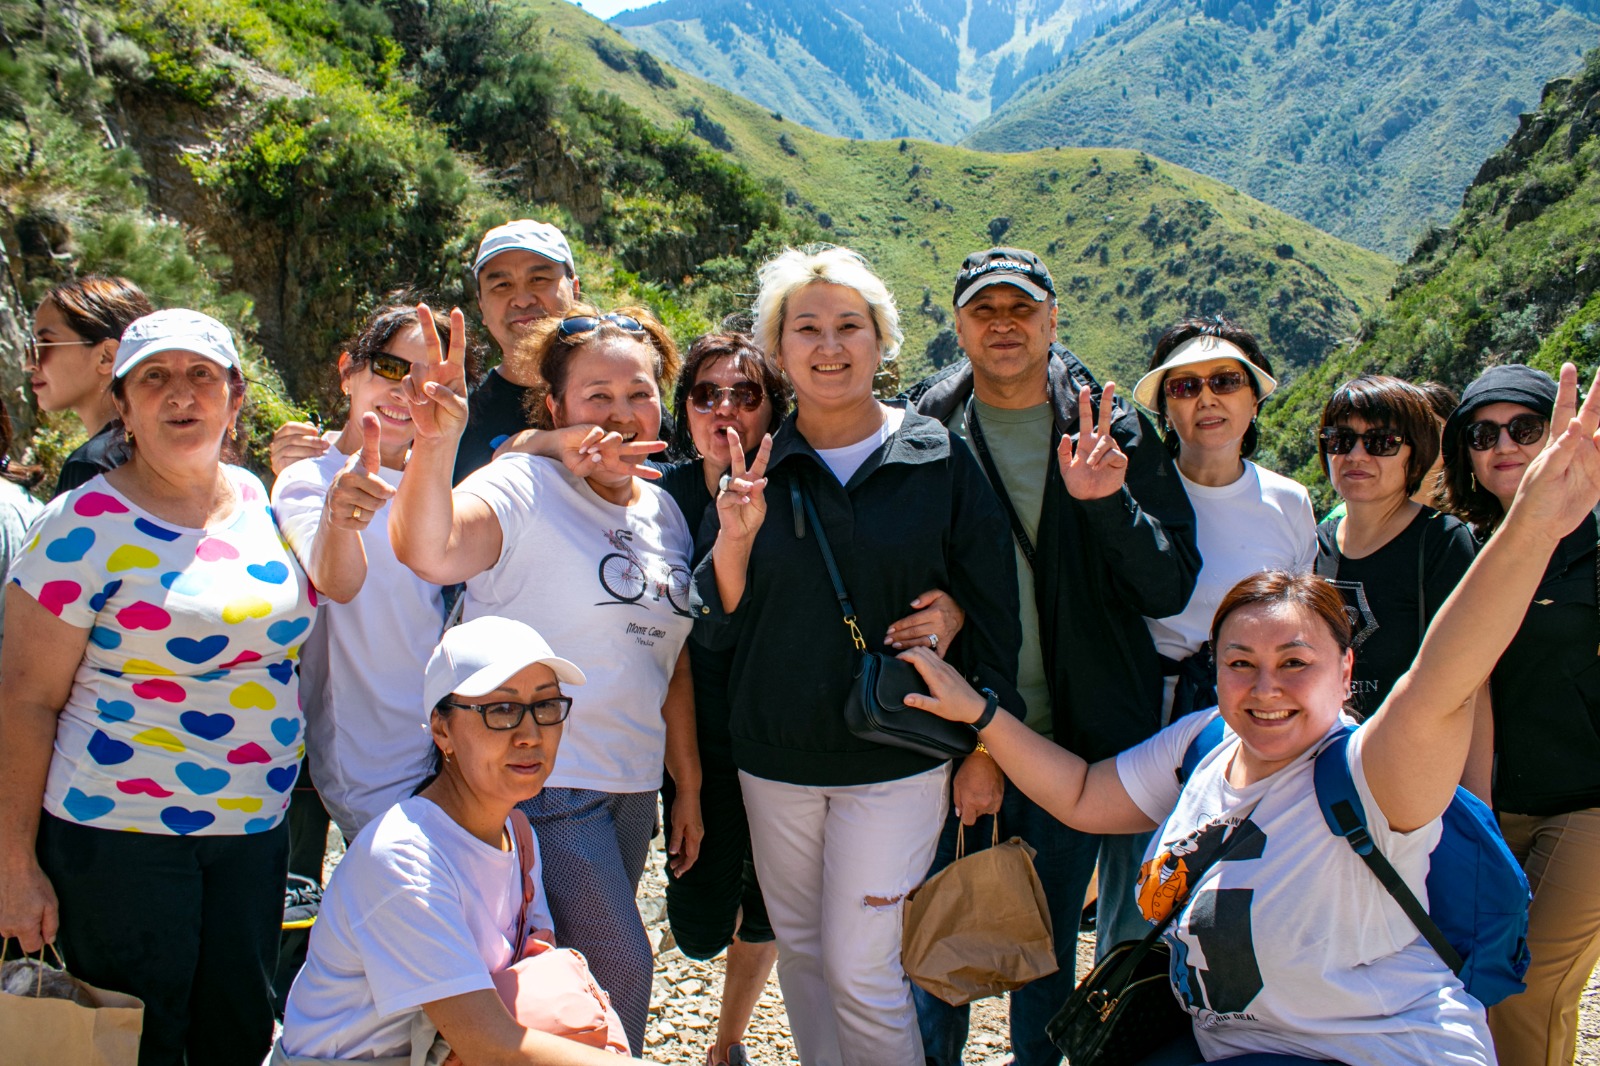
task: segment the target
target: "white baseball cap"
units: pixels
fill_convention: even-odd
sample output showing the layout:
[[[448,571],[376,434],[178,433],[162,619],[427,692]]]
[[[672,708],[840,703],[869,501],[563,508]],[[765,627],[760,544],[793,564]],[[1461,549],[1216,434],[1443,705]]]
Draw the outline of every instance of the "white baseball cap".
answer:
[[[511,250],[529,251],[550,260],[567,266],[570,273],[576,273],[572,253],[563,232],[553,225],[529,219],[518,219],[490,229],[484,236],[480,244],[473,268],[474,278],[480,274],[490,259],[503,252]]]
[[[426,717],[440,701],[452,693],[471,698],[488,695],[525,667],[534,664],[548,665],[562,683],[577,685],[586,684],[586,676],[575,664],[554,654],[550,646],[538,632],[523,622],[499,617],[481,617],[457,625],[446,631],[427,664],[424,681],[423,713]]]
[[[1207,334],[1191,338],[1178,345],[1161,365],[1147,372],[1134,387],[1133,396],[1140,405],[1153,412],[1159,412],[1159,393],[1165,378],[1169,372],[1179,367],[1223,359],[1236,359],[1254,381],[1257,401],[1263,400],[1275,390],[1277,384],[1274,378],[1252,362],[1242,348],[1227,340]]]
[[[186,309],[167,309],[153,312],[135,320],[122,333],[113,368],[114,377],[120,378],[149,356],[166,351],[189,351],[204,357],[226,369],[239,367],[239,356],[231,332],[219,321],[203,313]]]

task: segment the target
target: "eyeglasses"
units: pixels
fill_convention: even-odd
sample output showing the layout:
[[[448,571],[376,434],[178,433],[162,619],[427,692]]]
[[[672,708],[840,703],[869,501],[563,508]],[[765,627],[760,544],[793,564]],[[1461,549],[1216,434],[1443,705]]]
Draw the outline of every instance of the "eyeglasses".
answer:
[[[28,338],[25,347],[25,358],[28,365],[37,365],[41,362],[42,356],[41,349],[63,346],[91,346],[99,342],[84,340],[56,342],[38,341],[32,338]]]
[[[368,364],[374,374],[389,381],[400,382],[408,376],[411,370],[410,362],[398,356],[381,352],[368,357]]]
[[[643,326],[637,319],[630,316],[612,313],[597,316],[576,316],[563,319],[557,330],[558,336],[564,340],[598,329],[604,323],[610,323],[626,332],[641,338],[647,334]]]
[[[702,414],[709,414],[726,400],[731,401],[734,406],[745,411],[754,411],[759,408],[765,396],[763,388],[759,384],[749,381],[740,381],[731,386],[720,386],[712,382],[700,382],[691,389],[688,398],[693,409]]]
[[[513,730],[521,724],[525,715],[531,711],[536,723],[541,726],[553,726],[561,723],[568,717],[573,701],[571,697],[562,696],[548,698],[531,703],[504,701],[481,704],[470,704],[442,701],[442,705],[455,709],[471,711],[481,714],[487,727],[492,730]]]
[[[1464,429],[1465,439],[1471,449],[1477,451],[1488,451],[1498,444],[1502,428],[1508,432],[1513,442],[1523,446],[1535,444],[1545,436],[1548,428],[1548,419],[1540,415],[1530,413],[1515,416],[1505,423],[1499,423],[1492,420],[1481,420],[1467,425]]]
[[[1324,452],[1329,455],[1345,455],[1351,453],[1359,439],[1367,455],[1374,457],[1391,457],[1397,455],[1403,445],[1407,443],[1405,436],[1392,428],[1375,428],[1360,432],[1348,426],[1330,426],[1320,429],[1319,438]]]
[[[1238,391],[1246,385],[1246,376],[1244,372],[1231,370],[1216,373],[1206,377],[1192,375],[1179,377],[1168,376],[1163,382],[1163,389],[1169,399],[1192,399],[1199,396],[1203,386],[1208,386],[1215,395],[1227,395]]]

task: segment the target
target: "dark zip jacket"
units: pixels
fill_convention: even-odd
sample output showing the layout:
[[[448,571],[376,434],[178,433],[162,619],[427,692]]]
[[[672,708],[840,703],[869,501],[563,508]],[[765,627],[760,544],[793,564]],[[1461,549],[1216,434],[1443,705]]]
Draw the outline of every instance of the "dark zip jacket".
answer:
[[[1600,619],[1596,599],[1600,560],[1597,556],[1597,518],[1593,513],[1559,543],[1517,633],[1490,676],[1496,755],[1493,800],[1496,810],[1543,817],[1600,807]]]
[[[716,508],[707,507],[697,550],[707,553],[695,572],[693,639],[712,649],[732,648],[729,727],[736,766],[758,777],[801,785],[836,786],[890,781],[935,768],[941,761],[857,738],[843,725],[842,710],[855,674],[858,656],[814,535],[797,523],[790,485],[803,485],[816,506],[870,651],[891,651],[882,641],[889,624],[911,613],[910,600],[929,589],[947,590],[967,614],[946,658],[979,686],[992,687],[1005,705],[1021,705],[1014,689],[1021,634],[1014,559],[1007,521],[974,456],[942,424],[908,409],[901,427],[842,485],[797,429],[792,414],[775,435],[767,473],[766,517],[753,542],[744,597],[730,614],[723,609],[709,552],[719,528]]]
[[[1072,499],[1059,475],[1048,478],[1038,529],[1035,585],[1041,642],[1052,705],[1054,741],[1091,762],[1117,754],[1159,729],[1163,686],[1161,667],[1144,619],[1180,613],[1193,590],[1202,564],[1195,536],[1195,515],[1170,455],[1146,418],[1118,395],[1111,434],[1130,459],[1123,491],[1097,501]],[[1090,385],[1097,412],[1102,388],[1074,354],[1059,344],[1052,346],[1048,372],[1055,405],[1056,439],[1078,433],[1078,388]],[[974,388],[971,364],[963,359],[913,387],[906,395],[919,411],[944,423],[966,404]]]

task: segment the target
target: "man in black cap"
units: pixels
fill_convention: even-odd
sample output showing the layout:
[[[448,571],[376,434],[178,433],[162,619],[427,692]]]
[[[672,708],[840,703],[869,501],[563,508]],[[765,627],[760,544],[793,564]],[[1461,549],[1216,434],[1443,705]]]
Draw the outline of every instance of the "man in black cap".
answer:
[[[1187,602],[1200,567],[1192,510],[1169,455],[1147,419],[1118,397],[1102,409],[1103,390],[1079,359],[1055,339],[1058,312],[1051,273],[1034,253],[1017,248],[994,248],[968,256],[955,280],[954,325],[966,358],[913,387],[906,396],[919,411],[944,422],[972,446],[1002,502],[1013,529],[1024,634],[1018,677],[1029,726],[1091,762],[1115,754],[1156,732],[1160,723],[1161,669],[1143,618],[1178,613]],[[1066,828],[1008,783],[981,747],[955,773],[952,810],[933,870],[952,862],[960,827],[998,813],[1002,838],[1018,834],[1037,850],[1036,863],[1051,912],[1060,972],[1011,993],[1011,1035],[1015,1066],[1055,1066],[1061,1056],[1045,1035],[1045,1025],[1075,984],[1075,930],[1101,839]],[[919,1020],[928,1064],[959,1066],[967,1029],[967,1008],[954,1008],[917,989]],[[1101,464],[1072,460],[1081,420],[1091,435],[1108,419],[1113,449]],[[982,826],[972,844],[983,847],[992,834]]]

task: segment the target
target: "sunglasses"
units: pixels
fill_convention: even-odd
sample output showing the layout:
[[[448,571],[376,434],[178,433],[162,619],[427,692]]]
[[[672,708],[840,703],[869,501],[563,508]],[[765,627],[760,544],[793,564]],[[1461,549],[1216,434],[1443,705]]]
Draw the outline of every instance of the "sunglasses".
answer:
[[[1320,429],[1319,438],[1324,452],[1329,455],[1345,455],[1351,453],[1359,439],[1367,455],[1374,457],[1391,457],[1397,454],[1406,442],[1404,435],[1392,429],[1369,429],[1360,433],[1348,426],[1329,426]]]
[[[553,726],[561,723],[568,717],[573,701],[571,697],[562,696],[548,698],[531,703],[504,701],[481,704],[466,704],[443,700],[443,705],[451,708],[479,713],[489,729],[502,731],[515,729],[521,724],[526,714],[531,712],[536,723],[541,726]]]
[[[691,389],[688,396],[689,402],[695,411],[702,414],[709,414],[726,400],[742,411],[752,412],[757,410],[765,397],[764,391],[759,384],[748,381],[741,381],[731,386],[720,386],[711,382],[700,382]]]
[[[80,340],[57,342],[39,341],[28,337],[25,344],[25,357],[26,365],[36,366],[41,364],[44,355],[49,354],[41,350],[62,346],[91,346],[99,342]]]
[[[411,363],[401,357],[385,353],[379,353],[369,357],[368,361],[371,371],[376,375],[386,380],[397,382],[404,380],[409,374],[411,370]]]
[[[1529,413],[1515,416],[1505,423],[1499,423],[1492,420],[1481,420],[1467,425],[1464,429],[1465,440],[1471,449],[1477,451],[1488,451],[1498,444],[1502,428],[1508,432],[1513,442],[1523,446],[1535,444],[1545,436],[1549,422],[1545,417]]]
[[[1246,374],[1241,371],[1230,370],[1216,373],[1204,378],[1192,375],[1179,377],[1168,376],[1163,382],[1163,390],[1169,399],[1192,399],[1200,396],[1203,386],[1208,386],[1215,395],[1226,395],[1236,392],[1246,386]]]
[[[630,316],[612,313],[597,316],[576,316],[563,319],[557,330],[558,336],[565,340],[600,328],[602,324],[609,323],[628,333],[641,338],[647,335],[644,327],[638,320]]]

